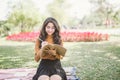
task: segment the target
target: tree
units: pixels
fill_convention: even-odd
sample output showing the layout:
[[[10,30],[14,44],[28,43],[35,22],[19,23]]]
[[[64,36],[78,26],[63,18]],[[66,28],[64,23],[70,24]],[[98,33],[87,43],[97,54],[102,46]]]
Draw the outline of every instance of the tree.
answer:
[[[38,14],[38,10],[34,7],[34,4],[29,0],[28,2],[28,0],[23,2],[23,0],[20,1],[22,2],[19,2],[14,5],[13,6],[13,11],[9,14],[8,19],[8,23],[10,23],[14,24],[15,27],[19,27],[20,28],[20,32],[24,32],[33,30],[33,27],[39,23],[40,23],[40,16],[39,18],[40,14],[39,12]]]
[[[116,24],[118,24],[120,20],[120,18],[119,20],[120,14],[119,16],[120,10],[119,11],[120,8],[119,6],[119,9],[116,10],[116,7],[118,8],[118,6],[116,6],[115,2],[114,4],[112,4],[108,1],[110,0],[90,0],[91,4],[92,4],[95,6],[91,9],[93,9],[90,16],[94,16],[94,19],[93,19],[95,23],[96,21],[99,22],[100,25],[104,25],[105,23],[106,27],[108,27],[112,26],[113,27],[114,26],[113,23]]]
[[[9,35],[10,27],[12,27],[12,25],[8,23],[6,22],[8,21],[0,21],[0,36],[4,36]]]
[[[68,24],[69,20],[70,20],[68,16],[67,17],[67,12],[66,12],[68,8],[70,5],[66,3],[66,0],[53,0],[53,2],[49,4],[47,10],[48,8],[48,11],[49,15],[57,19],[58,19],[58,20],[61,25],[65,25]]]

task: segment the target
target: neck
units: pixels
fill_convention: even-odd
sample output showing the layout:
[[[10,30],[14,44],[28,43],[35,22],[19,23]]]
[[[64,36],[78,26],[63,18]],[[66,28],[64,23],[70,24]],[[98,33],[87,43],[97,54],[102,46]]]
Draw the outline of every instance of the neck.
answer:
[[[47,37],[53,37],[53,35],[47,35]]]
[[[53,43],[53,36],[51,35],[47,35],[46,41],[49,43]]]

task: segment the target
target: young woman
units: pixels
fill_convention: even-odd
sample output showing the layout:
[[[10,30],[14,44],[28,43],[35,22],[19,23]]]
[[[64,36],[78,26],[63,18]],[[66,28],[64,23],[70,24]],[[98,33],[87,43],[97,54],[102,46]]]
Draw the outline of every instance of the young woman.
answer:
[[[60,35],[60,27],[57,21],[55,21],[57,20],[51,17],[48,17],[44,22],[42,26],[42,28],[40,32],[39,39],[36,40],[35,49],[35,60],[38,62],[40,59],[40,63],[37,69],[37,71],[33,78],[33,80],[67,80],[65,71],[64,70],[61,65],[60,58],[58,59],[51,58],[46,56],[47,57],[42,57],[41,59],[41,48],[48,44],[58,44],[62,46],[63,45],[62,42]],[[61,57],[61,55],[58,56]]]

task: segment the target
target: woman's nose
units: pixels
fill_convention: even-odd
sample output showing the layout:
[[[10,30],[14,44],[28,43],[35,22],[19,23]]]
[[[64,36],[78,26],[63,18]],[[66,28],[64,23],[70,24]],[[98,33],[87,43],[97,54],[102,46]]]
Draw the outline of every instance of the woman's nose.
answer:
[[[49,29],[49,31],[52,31],[52,29]]]

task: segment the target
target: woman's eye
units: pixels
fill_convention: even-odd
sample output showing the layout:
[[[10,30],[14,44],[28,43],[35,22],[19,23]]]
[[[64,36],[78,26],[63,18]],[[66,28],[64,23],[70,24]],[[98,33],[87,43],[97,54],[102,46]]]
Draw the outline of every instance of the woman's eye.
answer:
[[[47,26],[47,29],[56,29],[53,27]]]
[[[56,28],[51,28],[54,29]]]

